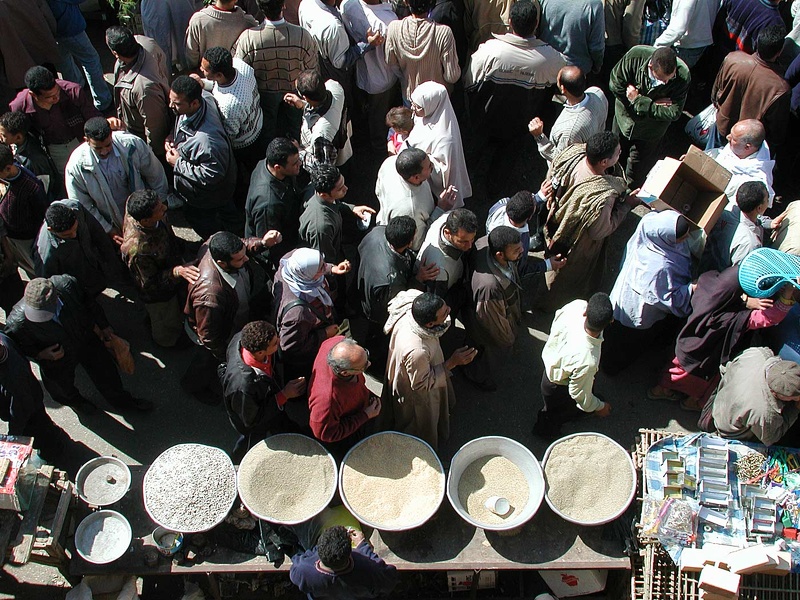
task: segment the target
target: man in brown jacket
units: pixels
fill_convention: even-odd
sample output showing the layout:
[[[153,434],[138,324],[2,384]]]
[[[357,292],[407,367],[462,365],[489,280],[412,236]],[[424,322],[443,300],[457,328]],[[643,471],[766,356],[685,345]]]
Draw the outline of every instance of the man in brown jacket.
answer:
[[[192,394],[200,401],[207,404],[218,404],[221,400],[221,390],[216,374],[217,365],[224,362],[228,343],[233,335],[252,319],[262,317],[267,310],[266,293],[267,274],[263,269],[248,263],[250,255],[258,254],[281,241],[281,233],[271,229],[261,238],[251,238],[243,239],[229,232],[223,231],[214,234],[201,249],[199,256],[199,276],[189,288],[184,313],[187,317],[187,330],[196,345],[196,353],[181,381],[182,388]]]
[[[759,119],[766,129],[766,140],[774,156],[785,139],[789,124],[790,88],[778,68],[777,61],[782,51],[786,32],[782,25],[767,26],[759,32],[757,52],[751,55],[741,51],[733,52],[727,55],[718,73],[712,89],[712,101],[717,108],[716,131],[711,132],[707,149],[724,146],[726,138],[735,123],[745,119]]]
[[[113,26],[106,29],[106,42],[113,55],[117,58],[114,70],[114,98],[118,116],[129,132],[147,141],[154,154],[163,162],[165,154],[164,141],[172,125],[172,118],[168,107],[169,85],[162,68],[154,57],[137,42],[132,31],[125,26]]]

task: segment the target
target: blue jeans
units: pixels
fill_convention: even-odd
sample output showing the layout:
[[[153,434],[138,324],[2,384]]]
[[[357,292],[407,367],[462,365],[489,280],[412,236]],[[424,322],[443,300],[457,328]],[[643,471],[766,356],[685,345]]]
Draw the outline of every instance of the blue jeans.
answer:
[[[73,37],[57,39],[58,48],[61,55],[61,60],[57,66],[57,70],[61,73],[64,79],[84,86],[87,79],[94,100],[94,104],[97,109],[103,111],[112,106],[113,101],[109,87],[103,77],[103,71],[99,55],[92,45],[85,31]],[[83,73],[79,70],[78,65],[82,67]]]
[[[697,63],[703,54],[707,46],[694,48],[684,48],[676,45],[673,49],[674,49],[678,57],[682,59],[691,70]]]

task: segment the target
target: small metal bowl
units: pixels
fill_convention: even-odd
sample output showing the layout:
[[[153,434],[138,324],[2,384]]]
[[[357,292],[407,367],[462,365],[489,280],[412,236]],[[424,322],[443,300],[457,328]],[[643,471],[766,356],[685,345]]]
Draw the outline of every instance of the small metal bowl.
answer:
[[[75,544],[78,554],[86,561],[95,564],[108,564],[118,559],[126,553],[132,541],[132,531],[128,520],[121,514],[112,510],[102,510],[89,514],[78,526],[75,533]]]

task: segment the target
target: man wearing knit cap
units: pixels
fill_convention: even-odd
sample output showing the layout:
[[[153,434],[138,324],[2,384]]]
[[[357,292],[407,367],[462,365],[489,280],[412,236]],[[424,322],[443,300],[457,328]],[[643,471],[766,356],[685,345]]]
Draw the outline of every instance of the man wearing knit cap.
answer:
[[[83,366],[96,388],[108,403],[120,409],[151,410],[153,402],[132,397],[123,387],[116,365],[102,342],[113,333],[102,310],[97,310],[96,301],[87,299],[76,279],[69,275],[57,275],[48,279],[36,278],[28,282],[23,299],[16,304],[7,318],[6,333],[17,345],[22,353],[39,364],[44,386],[56,402],[87,412],[96,412],[96,407],[83,397],[75,385],[75,370],[78,365]]]
[[[761,442],[766,445],[776,444],[784,437],[797,420],[800,409],[800,365],[792,361],[782,360],[765,347],[746,349],[741,355],[721,368],[722,378],[718,387],[709,402],[713,420],[709,429],[715,428],[717,433],[726,438]]]

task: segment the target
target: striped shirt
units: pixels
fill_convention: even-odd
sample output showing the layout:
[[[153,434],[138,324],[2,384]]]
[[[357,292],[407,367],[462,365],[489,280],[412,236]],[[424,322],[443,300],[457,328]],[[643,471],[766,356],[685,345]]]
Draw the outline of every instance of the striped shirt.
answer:
[[[539,153],[550,165],[559,152],[573,143],[585,143],[593,135],[604,130],[608,111],[608,101],[600,88],[593,86],[586,90],[584,99],[578,104],[571,106],[565,104],[563,109],[552,128],[549,137],[543,133],[536,138]]]

